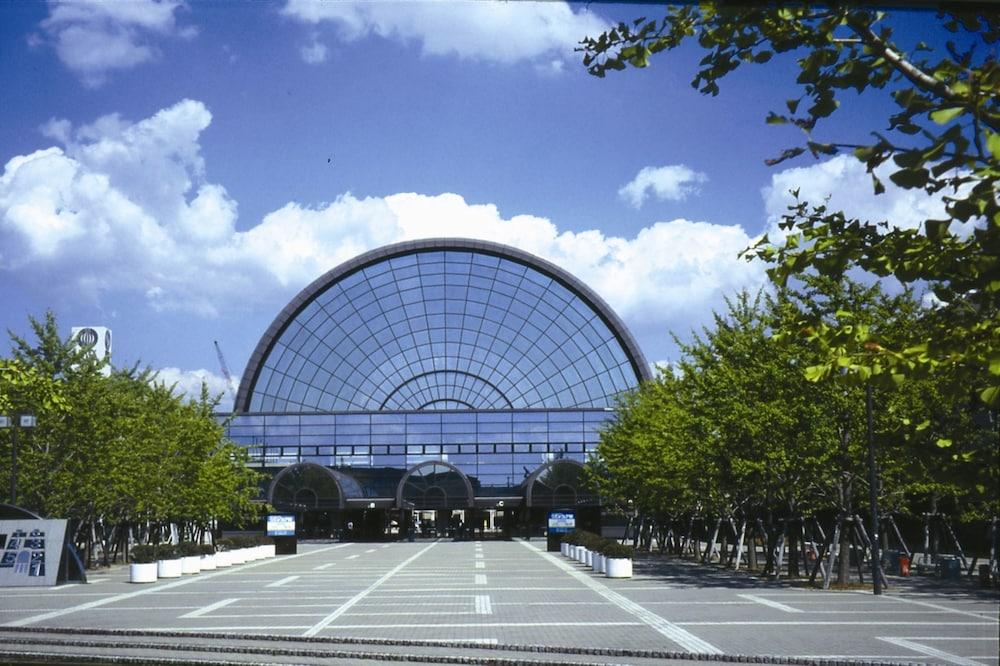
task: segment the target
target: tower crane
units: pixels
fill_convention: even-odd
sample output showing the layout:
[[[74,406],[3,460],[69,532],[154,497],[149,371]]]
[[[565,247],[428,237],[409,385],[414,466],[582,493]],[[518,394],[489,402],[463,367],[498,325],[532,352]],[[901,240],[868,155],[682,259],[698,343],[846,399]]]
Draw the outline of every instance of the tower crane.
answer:
[[[213,341],[222,373],[226,381],[228,392],[233,401],[233,408],[235,411],[235,406],[236,396],[233,389],[233,381],[222,351],[218,341]]]

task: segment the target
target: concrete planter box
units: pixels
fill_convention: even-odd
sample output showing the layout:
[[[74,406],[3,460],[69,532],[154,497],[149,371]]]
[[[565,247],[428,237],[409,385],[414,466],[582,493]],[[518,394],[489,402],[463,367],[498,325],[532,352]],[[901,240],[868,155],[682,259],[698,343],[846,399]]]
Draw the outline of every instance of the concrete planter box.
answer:
[[[585,562],[586,558],[587,549],[582,546],[578,546],[575,559],[582,564]]]
[[[564,557],[568,557],[568,554],[569,544],[565,543],[561,543],[560,546],[561,553]]]
[[[182,576],[183,570],[182,559],[178,558],[179,559],[163,560],[157,560],[157,576],[160,578],[178,578]]]
[[[233,564],[230,551],[219,551],[214,555],[215,563],[217,568],[225,568],[229,567]]]
[[[608,558],[606,561],[606,576],[609,578],[628,578],[632,577],[632,560],[625,558]]]
[[[593,565],[593,561],[594,551],[586,550],[584,555],[584,559],[583,563],[585,566],[592,567]]]
[[[234,565],[243,564],[247,561],[247,555],[244,549],[235,549],[231,551],[228,551],[230,556],[230,563]]]
[[[130,583],[152,583],[157,581],[157,577],[158,562],[151,562],[149,563],[134,563],[130,564]]]
[[[595,553],[593,557],[593,568],[596,573],[605,573],[605,558],[603,554],[599,553]]]
[[[202,571],[207,571],[216,570],[217,566],[216,554],[207,555],[209,554],[204,554],[200,556],[200,567]]]
[[[261,547],[265,558],[272,558],[276,556],[276,548],[274,544],[267,544],[262,546]]]
[[[181,558],[182,566],[182,574],[193,574],[200,573],[201,569],[200,562],[201,555],[196,555],[194,556],[186,556]]]

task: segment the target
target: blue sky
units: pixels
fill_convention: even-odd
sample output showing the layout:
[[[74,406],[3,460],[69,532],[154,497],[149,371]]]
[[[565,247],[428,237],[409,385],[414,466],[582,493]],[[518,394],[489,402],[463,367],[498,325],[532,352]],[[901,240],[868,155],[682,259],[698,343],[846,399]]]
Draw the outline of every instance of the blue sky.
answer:
[[[587,75],[573,46],[616,20],[656,15],[656,7],[598,4],[453,2],[377,3],[284,2],[204,4],[139,0],[130,3],[0,4],[0,165],[0,326],[24,334],[28,316],[52,307],[63,326],[105,325],[115,330],[115,364],[145,363],[187,388],[205,377],[215,389],[223,386],[211,341],[218,339],[237,378],[259,336],[284,304],[313,278],[363,250],[399,240],[441,235],[480,237],[512,244],[556,262],[593,286],[631,326],[651,363],[677,357],[670,330],[685,338],[737,289],[764,286],[763,268],[737,259],[738,252],[774,225],[795,186],[815,200],[828,196],[852,213],[909,225],[940,204],[906,191],[871,197],[867,176],[851,159],[802,159],[773,169],[763,161],[799,139],[791,129],[764,125],[764,117],[796,93],[792,59],[742,71],[724,81],[722,95],[704,98],[688,85],[701,53],[690,48],[654,60],[653,67],[598,79]],[[847,140],[888,114],[888,99],[872,96],[848,101],[826,131]],[[897,23],[908,37],[928,38],[929,14],[902,13]]]

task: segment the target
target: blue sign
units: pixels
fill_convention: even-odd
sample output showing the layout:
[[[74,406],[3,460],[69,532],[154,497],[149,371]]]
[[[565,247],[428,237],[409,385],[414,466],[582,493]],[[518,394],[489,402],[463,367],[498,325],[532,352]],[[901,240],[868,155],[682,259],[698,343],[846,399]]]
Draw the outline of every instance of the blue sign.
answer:
[[[548,513],[548,532],[555,534],[572,532],[575,528],[575,511],[553,511]]]
[[[266,529],[267,536],[295,536],[295,516],[292,514],[270,514],[267,516]]]

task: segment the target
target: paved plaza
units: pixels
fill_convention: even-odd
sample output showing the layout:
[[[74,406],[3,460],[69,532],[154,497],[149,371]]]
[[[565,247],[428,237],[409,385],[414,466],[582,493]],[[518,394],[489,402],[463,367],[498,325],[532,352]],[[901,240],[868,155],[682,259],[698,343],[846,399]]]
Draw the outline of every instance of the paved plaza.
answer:
[[[0,655],[95,656],[113,654],[124,660],[170,663],[176,659],[216,663],[338,663],[425,659],[459,663],[663,663],[668,660],[720,659],[719,655],[765,655],[805,660],[900,662],[992,666],[998,665],[998,598],[968,586],[940,588],[907,581],[878,599],[864,591],[826,592],[755,580],[704,567],[655,559],[637,560],[635,578],[611,581],[544,549],[544,542],[424,542],[412,543],[301,544],[298,553],[147,585],[128,584],[126,568],[91,577],[90,584],[41,589],[9,588],[0,592]]]

